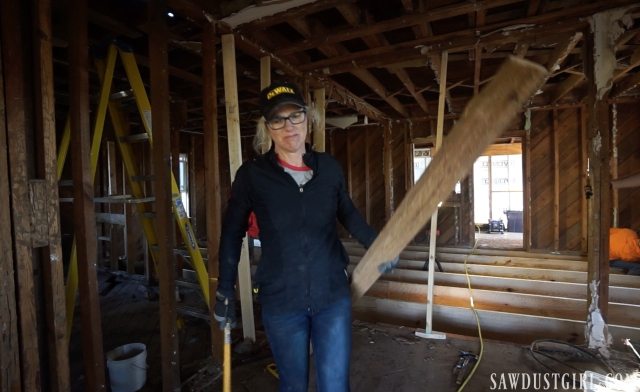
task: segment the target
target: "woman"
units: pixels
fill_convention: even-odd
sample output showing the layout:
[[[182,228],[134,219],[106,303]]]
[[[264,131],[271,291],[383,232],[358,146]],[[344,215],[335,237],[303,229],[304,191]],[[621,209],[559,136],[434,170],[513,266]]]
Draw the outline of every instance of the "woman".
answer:
[[[338,237],[336,219],[365,247],[371,245],[376,235],[355,207],[346,190],[344,177],[338,162],[327,154],[313,151],[306,143],[308,128],[308,109],[298,87],[289,82],[277,82],[262,90],[260,97],[264,126],[258,126],[257,145],[263,145],[265,140],[273,142],[268,151],[254,160],[244,163],[236,174],[223,224],[219,256],[220,260],[219,282],[215,312],[217,320],[224,322],[226,316],[233,315],[237,269],[241,245],[250,212],[254,211],[260,226],[262,255],[255,277],[262,309],[262,320],[280,376],[280,391],[307,391],[309,367],[309,341],[313,345],[317,378],[317,391],[336,392],[349,391],[349,364],[351,349],[351,302],[347,269],[348,257]]]

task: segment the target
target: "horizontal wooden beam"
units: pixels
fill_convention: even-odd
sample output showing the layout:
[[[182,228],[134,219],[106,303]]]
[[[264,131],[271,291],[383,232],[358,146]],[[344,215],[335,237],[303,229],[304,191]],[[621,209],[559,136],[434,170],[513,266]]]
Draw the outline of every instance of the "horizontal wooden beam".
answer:
[[[544,281],[586,284],[587,278],[586,272],[521,267],[517,267],[498,265],[468,264],[466,268],[472,275],[509,278],[536,281]],[[640,283],[637,278],[629,275],[612,273],[610,276],[611,280],[611,287],[617,287],[635,289],[640,288]],[[401,259],[398,266],[398,271],[405,269],[416,271],[424,270],[425,265],[425,261],[411,260],[407,260]],[[464,273],[465,268],[463,263],[451,262],[439,262],[446,273]],[[350,256],[351,263],[356,263],[361,259],[356,256]]]
[[[579,344],[583,342],[585,322],[545,317],[481,310],[477,310],[484,337],[502,340],[507,340],[522,343],[531,343],[534,339],[549,338],[559,339]],[[358,319],[368,321],[378,321],[418,328],[424,328],[426,305],[405,301],[398,301],[368,297],[364,297],[354,305],[354,316]],[[438,305],[434,305],[433,314],[434,326],[436,330],[473,336],[477,336],[477,326],[474,314],[469,309]],[[640,340],[640,328],[624,327],[609,324],[609,332],[614,336],[614,347],[622,348],[623,339]]]
[[[438,250],[435,257],[440,261],[464,263],[465,259],[469,263],[476,264],[499,265],[520,267],[580,271],[587,271],[587,263],[584,261],[560,260],[540,259],[525,257],[495,256],[478,255],[476,254],[471,255],[448,253]],[[428,256],[428,251],[403,250],[400,254],[400,259],[419,260],[427,260]],[[362,249],[350,249],[348,254],[358,256],[363,256],[366,252]]]
[[[494,144],[490,146],[483,152],[483,156],[503,155],[522,154],[522,143],[502,143],[500,144]]]
[[[512,276],[481,275],[469,270],[469,278],[474,289],[479,289],[503,292],[513,292],[523,294],[532,294],[581,299],[586,299],[587,292],[586,285],[586,278],[579,283],[562,281],[562,276],[558,280],[552,272],[547,276],[535,276],[543,279],[528,279],[513,271]],[[447,272],[434,271],[435,284],[440,286],[467,287],[467,283],[465,269],[450,263],[442,263],[443,269]],[[407,263],[401,262],[400,266],[392,272],[384,275],[381,279],[401,282],[423,284],[427,281],[428,271],[421,269],[408,269]],[[618,303],[640,305],[640,287],[624,287],[612,285],[610,302]],[[516,268],[501,268],[508,273],[509,269],[516,270],[524,270]],[[354,268],[357,262],[353,262],[349,265],[350,269]]]
[[[586,257],[575,254],[562,254],[541,252],[517,250],[483,249],[474,249],[439,246],[438,248],[440,252],[444,253],[465,254],[469,254],[493,256],[500,256],[517,257],[543,259],[556,260],[561,260],[586,261]],[[404,250],[413,251],[419,251],[428,252],[428,246],[424,245],[408,245]],[[342,242],[347,249],[352,248],[359,248],[364,249],[362,246],[353,240],[343,240]]]
[[[487,290],[474,287],[473,292],[474,305],[476,309],[566,319],[580,321],[586,319],[587,313],[586,297],[582,299],[545,295],[510,292],[497,292],[491,289]],[[425,282],[420,284],[385,280],[378,280],[367,293],[367,296],[389,299],[422,303],[427,303],[427,286]],[[437,285],[434,289],[434,304],[470,308],[468,287],[456,287]],[[640,306],[616,303],[610,303],[610,323],[634,327],[640,327]]]

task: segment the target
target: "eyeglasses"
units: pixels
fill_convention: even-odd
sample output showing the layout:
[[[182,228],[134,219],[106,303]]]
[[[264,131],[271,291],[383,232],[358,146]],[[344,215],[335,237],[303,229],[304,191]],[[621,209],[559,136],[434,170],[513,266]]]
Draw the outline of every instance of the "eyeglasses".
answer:
[[[305,121],[306,117],[306,110],[300,110],[291,113],[285,117],[281,117],[277,116],[271,119],[266,121],[266,122],[270,129],[274,130],[278,130],[284,128],[287,119],[293,125],[300,124]]]

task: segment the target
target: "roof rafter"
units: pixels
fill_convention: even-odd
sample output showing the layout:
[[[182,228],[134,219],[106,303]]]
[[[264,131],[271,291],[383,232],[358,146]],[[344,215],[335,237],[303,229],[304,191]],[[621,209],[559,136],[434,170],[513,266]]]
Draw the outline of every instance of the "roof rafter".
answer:
[[[233,33],[236,39],[236,47],[257,60],[265,56],[271,57],[274,66],[281,69],[285,73],[302,79],[306,78],[318,87],[325,87],[328,97],[345,106],[349,107],[366,116],[377,121],[386,122],[389,120],[388,116],[338,83],[314,72],[303,72],[290,63],[260,45],[244,35],[233,31],[229,26],[219,23],[218,28],[221,33]]]
[[[467,14],[482,9],[492,8],[519,2],[522,0],[496,0],[494,1],[480,1],[451,5],[429,10],[428,12],[419,13],[407,15],[377,23],[373,25],[367,25],[357,28],[350,28],[342,29],[328,36],[306,40],[276,52],[279,55],[285,53],[296,52],[302,50],[310,49],[322,44],[332,44],[366,36],[421,24],[427,22],[444,19],[456,16]]]

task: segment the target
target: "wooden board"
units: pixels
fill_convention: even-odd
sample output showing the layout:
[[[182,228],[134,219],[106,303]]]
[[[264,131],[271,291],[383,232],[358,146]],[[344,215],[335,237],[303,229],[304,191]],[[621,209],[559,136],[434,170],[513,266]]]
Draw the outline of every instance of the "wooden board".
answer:
[[[242,149],[240,129],[237,80],[235,53],[235,42],[233,34],[224,34],[221,39],[222,45],[225,100],[227,127],[227,136],[229,156],[229,163],[231,178],[235,178],[236,173],[242,163]],[[248,242],[245,236],[242,245],[238,273],[238,287],[240,296],[244,337],[254,341],[256,340],[253,312],[253,304],[251,279],[249,261]]]
[[[70,390],[69,349],[65,333],[66,329],[65,294],[59,211],[57,167],[56,162],[56,138],[52,49],[51,0],[35,2],[35,16],[37,20],[36,51],[36,73],[35,77],[37,89],[35,96],[36,126],[38,149],[42,154],[37,173],[43,180],[46,197],[41,198],[41,202],[46,202],[44,224],[46,235],[46,247],[41,249],[43,282],[43,293],[45,305],[49,359],[49,381],[51,390],[63,391]]]
[[[21,390],[19,351],[19,341],[16,302],[16,289],[14,277],[15,272],[13,261],[13,237],[11,227],[11,210],[3,207],[0,211],[0,274],[3,278],[4,283],[0,287],[0,323],[5,326],[4,337],[0,344],[0,366],[3,370],[3,376],[0,380],[0,390],[7,391]],[[10,189],[7,140],[5,118],[5,103],[2,62],[2,53],[0,49],[0,189]],[[9,192],[0,192],[0,205],[9,206],[10,200]]]
[[[26,52],[29,45],[23,34],[22,24],[25,5],[21,2],[1,1],[0,6],[0,24],[2,37],[12,37],[3,41],[2,54],[4,75],[12,75],[4,80],[4,92],[7,104],[5,109],[6,127],[6,135],[8,154],[10,187],[2,189],[10,189],[11,205],[3,205],[12,216],[13,242],[13,252],[15,267],[18,326],[19,333],[20,369],[23,390],[38,391],[42,386],[42,366],[39,355],[41,345],[38,339],[38,329],[37,308],[35,296],[34,267],[36,262],[31,244],[31,217],[29,199],[29,175],[33,173],[33,165],[28,153],[31,118],[31,101],[27,98],[29,87],[26,83],[30,78],[26,64]],[[19,373],[15,373],[10,376],[16,377]]]
[[[585,322],[547,317],[525,315],[484,310],[478,310],[483,336],[487,338],[529,343],[535,339],[548,338],[560,339],[579,344],[583,341]],[[380,321],[407,326],[423,327],[426,304],[366,297],[354,306],[354,317],[361,320]],[[473,313],[468,309],[459,308],[442,305],[434,305],[434,326],[437,330],[468,335],[477,335],[476,321]],[[609,330],[614,338],[614,346],[623,349],[622,342],[624,338],[629,338],[633,341],[640,339],[640,328],[627,327],[610,325]],[[512,327],[518,325],[517,330]]]
[[[207,239],[210,304],[210,314],[213,318],[218,276],[218,252],[221,229],[221,201],[220,172],[219,161],[220,157],[217,114],[216,51],[216,31],[214,23],[206,22],[202,33],[203,71],[203,108],[204,118],[203,123],[205,168],[206,212]],[[217,323],[211,323],[211,343],[212,357],[221,364],[223,356],[223,335]]]
[[[87,390],[102,391],[106,390],[106,381],[100,306],[98,292],[96,256],[97,252],[93,178],[91,171],[90,154],[89,66],[87,50],[88,44],[87,30],[88,7],[86,3],[80,0],[70,1],[68,11],[70,31],[74,31],[69,37],[69,72],[70,114],[72,163],[74,227],[76,233],[78,280],[81,321],[82,353]]]
[[[434,158],[421,179],[407,194],[403,201],[354,271],[352,287],[352,296],[355,301],[365,293],[380,275],[379,265],[396,257],[424,224],[436,208],[438,203],[446,198],[458,179],[464,177],[475,160],[493,140],[503,132],[525,102],[536,90],[547,76],[547,71],[539,65],[518,58],[509,58],[484,90],[470,101],[461,118],[448,135],[438,155]]]
[[[148,11],[150,67],[151,113],[154,135],[151,154],[154,176],[153,191],[155,196],[156,232],[158,243],[158,251],[155,259],[159,283],[159,298],[161,363],[163,391],[175,391],[180,389],[180,355],[177,326],[175,258],[171,250],[175,247],[175,225],[172,212],[172,195],[171,168],[167,163],[171,155],[170,144],[170,104],[168,64],[168,31],[163,1],[151,0],[148,6]],[[130,76],[130,83],[134,84]]]

